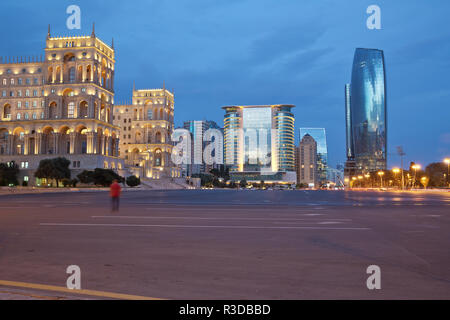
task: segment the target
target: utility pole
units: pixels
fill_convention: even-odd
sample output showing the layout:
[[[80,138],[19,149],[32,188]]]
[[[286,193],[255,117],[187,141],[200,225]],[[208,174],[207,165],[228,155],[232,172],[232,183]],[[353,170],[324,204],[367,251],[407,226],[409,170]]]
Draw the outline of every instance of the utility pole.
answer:
[[[399,155],[401,158],[401,167],[402,183],[402,190],[404,190],[404,176],[403,161],[403,157],[406,155],[403,150],[402,146],[398,146],[397,149],[397,151]]]

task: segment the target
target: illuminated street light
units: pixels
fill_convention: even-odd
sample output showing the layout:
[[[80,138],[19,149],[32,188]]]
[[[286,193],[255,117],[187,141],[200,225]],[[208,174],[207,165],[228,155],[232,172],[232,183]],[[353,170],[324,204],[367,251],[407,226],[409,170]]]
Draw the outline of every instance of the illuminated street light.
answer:
[[[397,174],[400,173],[400,169],[398,168],[393,168],[392,171],[394,174],[394,183],[395,181],[396,179],[397,181]]]
[[[413,185],[413,189],[415,186],[417,173],[418,172],[416,171],[421,169],[421,166],[417,164],[415,164],[412,166],[412,170],[413,168],[415,173],[414,174]]]
[[[446,163],[448,167],[446,179],[447,185],[450,185],[450,181],[449,177],[450,173],[450,158],[446,158],[445,160],[444,158],[444,163]]]
[[[383,188],[383,177],[385,173],[383,171],[379,171],[378,174],[380,176],[381,184],[381,188]]]
[[[428,184],[429,180],[429,178],[425,176],[421,178],[421,182],[425,189],[427,189]]]

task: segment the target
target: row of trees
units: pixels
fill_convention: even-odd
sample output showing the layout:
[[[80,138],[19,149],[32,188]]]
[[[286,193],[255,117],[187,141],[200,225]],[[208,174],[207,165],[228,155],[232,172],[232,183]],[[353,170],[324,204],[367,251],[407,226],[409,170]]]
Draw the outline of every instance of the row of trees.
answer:
[[[109,187],[115,179],[116,180],[121,183],[125,183],[132,188],[141,184],[140,179],[134,176],[131,176],[125,179],[112,170],[98,168],[92,171],[88,171],[86,170],[76,176],[78,177],[71,180],[71,172],[69,168],[71,163],[68,159],[61,157],[57,158],[41,160],[35,173],[35,177],[41,179],[45,179],[50,186],[54,181],[57,186],[72,187],[76,187],[79,182],[86,184],[91,184],[96,186]],[[19,173],[19,166],[13,162],[7,163],[9,164],[0,163],[0,186],[18,185],[19,183],[17,177]]]

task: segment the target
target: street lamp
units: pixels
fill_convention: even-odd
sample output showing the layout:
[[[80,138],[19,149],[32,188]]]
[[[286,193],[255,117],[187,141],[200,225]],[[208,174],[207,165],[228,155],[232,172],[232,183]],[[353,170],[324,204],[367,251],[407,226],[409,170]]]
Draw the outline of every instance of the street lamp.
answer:
[[[446,163],[448,167],[447,175],[446,179],[447,185],[450,185],[449,180],[450,182],[449,178],[450,170],[450,158],[446,158],[445,160],[444,158],[444,163]]]
[[[363,176],[358,176],[359,183],[360,189],[362,186],[362,184]]]
[[[400,173],[400,169],[398,168],[393,168],[392,171],[394,174],[394,181],[397,180],[397,174]]]
[[[370,173],[366,173],[365,176],[365,178],[369,180],[371,177]],[[372,182],[371,183],[371,187],[373,187]],[[365,184],[368,185],[368,183]]]
[[[383,171],[379,171],[378,174],[380,176],[381,184],[381,188],[383,188],[383,177],[385,173]]]
[[[415,186],[417,173],[418,172],[416,171],[421,169],[421,166],[417,164],[416,164],[412,166],[412,170],[413,168],[415,173],[414,176],[413,185],[413,189]]]

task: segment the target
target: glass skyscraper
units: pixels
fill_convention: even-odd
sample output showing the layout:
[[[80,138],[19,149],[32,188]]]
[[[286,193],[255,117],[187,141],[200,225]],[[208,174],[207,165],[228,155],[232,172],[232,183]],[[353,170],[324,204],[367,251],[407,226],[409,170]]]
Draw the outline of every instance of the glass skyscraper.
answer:
[[[387,152],[386,83],[384,54],[382,50],[374,49],[366,49],[358,48],[355,52],[352,74],[351,86],[349,99],[350,101],[350,111],[348,112],[351,120],[351,138],[350,151],[346,151],[348,155],[353,155],[356,163],[356,169],[363,172],[368,171],[385,170],[387,163]]]
[[[224,119],[224,148],[225,164],[229,166],[231,178],[236,181],[244,180],[251,181],[284,182],[282,181],[296,183],[295,170],[294,116],[291,110],[294,105],[265,105],[261,106],[231,106],[223,107],[226,112]]]
[[[326,132],[325,128],[300,128],[300,142],[307,133],[316,141],[317,145],[317,176],[319,184],[327,183],[328,154]]]

